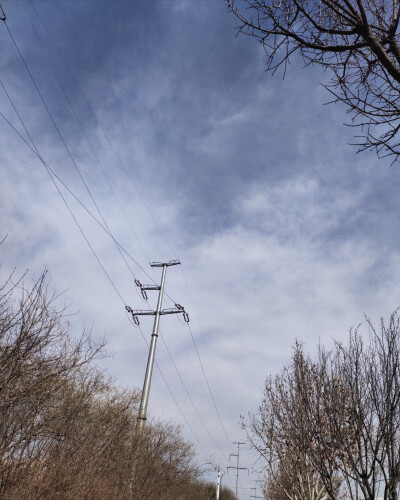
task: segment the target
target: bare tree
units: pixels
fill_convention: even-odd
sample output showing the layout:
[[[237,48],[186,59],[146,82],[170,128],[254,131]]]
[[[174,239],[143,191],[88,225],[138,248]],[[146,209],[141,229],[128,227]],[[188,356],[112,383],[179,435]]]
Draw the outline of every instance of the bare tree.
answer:
[[[357,440],[353,449],[347,456],[347,460],[340,465],[348,480],[348,488],[350,492],[356,481],[365,499],[373,499],[380,495],[384,500],[397,500],[400,482],[400,322],[398,312],[394,311],[387,322],[382,319],[378,330],[368,319],[369,336],[367,344],[357,329],[351,332],[347,345],[337,344],[334,362],[336,372],[347,390],[351,403],[347,416],[347,420],[355,431]],[[334,431],[340,438],[340,430],[335,421],[331,421]]]
[[[282,458],[273,469],[268,472],[264,487],[264,495],[271,500],[329,500],[329,495],[319,475],[311,463],[310,459],[306,456],[301,457],[297,455],[294,461],[292,456],[288,455]]]
[[[373,148],[379,156],[392,156],[394,162],[400,156],[400,143],[397,135],[400,125],[400,57],[399,34],[400,3],[394,0],[226,0],[228,7],[240,21],[239,32],[254,36],[263,46],[267,55],[267,69],[274,71],[281,66],[286,67],[292,55],[298,53],[307,65],[316,64],[330,71],[330,82],[324,86],[333,96],[333,100],[343,102],[352,116],[350,125],[361,128],[357,143],[359,151]]]
[[[336,343],[333,350],[328,352],[320,345],[315,362],[306,356],[299,344],[295,347],[292,364],[274,378],[267,379],[262,402],[257,413],[252,415],[247,426],[250,441],[265,462],[265,468],[269,478],[266,490],[275,494],[276,498],[301,499],[309,498],[305,485],[311,485],[314,499],[318,493],[324,498],[338,499],[341,490],[345,498],[371,500],[380,497],[384,500],[398,500],[400,480],[400,319],[396,310],[387,322],[382,320],[377,330],[368,319],[368,335],[365,341],[359,328],[351,330],[347,343]]]
[[[55,307],[56,295],[48,295],[45,274],[29,289],[20,284],[12,285],[10,280],[1,288],[0,307],[0,494],[3,498],[11,485],[19,483],[23,474],[27,474],[31,466],[40,459],[46,448],[49,421],[53,407],[60,403],[62,388],[68,379],[79,373],[85,373],[91,361],[101,353],[103,342],[93,342],[89,332],[84,332],[80,338],[72,339],[69,334],[69,325],[62,312]]]
[[[263,398],[257,413],[251,415],[247,428],[250,442],[263,460],[268,481],[266,490],[275,494],[278,499],[299,500],[337,498],[340,482],[337,474],[335,446],[327,436],[329,420],[327,401],[332,402],[331,406],[340,414],[340,408],[336,408],[332,400],[339,400],[340,393],[336,385],[329,389],[326,382],[325,367],[312,362],[309,357],[305,356],[301,347],[298,343],[295,347],[291,365],[274,378],[270,377],[266,380]],[[320,460],[324,465],[323,470],[318,466]]]
[[[152,421],[140,435],[135,432],[138,411],[139,391],[120,391],[92,362],[103,354],[103,341],[93,341],[90,332],[85,332],[78,338],[72,336],[65,310],[57,308],[57,295],[48,293],[45,272],[32,287],[25,287],[21,281],[14,286],[10,278],[0,291],[0,497],[6,500],[74,500],[78,499],[95,500],[133,500],[176,499],[186,486],[198,480],[199,471],[195,464],[193,446],[183,439],[179,427],[165,423]]]

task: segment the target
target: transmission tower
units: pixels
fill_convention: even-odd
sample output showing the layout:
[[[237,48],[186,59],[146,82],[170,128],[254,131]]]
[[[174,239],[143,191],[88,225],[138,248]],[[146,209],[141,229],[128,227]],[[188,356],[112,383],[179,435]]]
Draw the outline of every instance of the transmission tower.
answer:
[[[143,285],[136,279],[135,283],[141,290],[142,295],[147,301],[147,291],[159,290],[157,306],[155,311],[147,310],[133,310],[127,305],[126,310],[130,313],[135,324],[139,326],[139,321],[138,316],[143,315],[151,315],[155,316],[148,358],[146,371],[137,421],[137,431],[140,433],[147,418],[147,409],[153,368],[154,362],[156,345],[158,336],[159,323],[161,315],[172,314],[182,314],[185,321],[189,322],[189,317],[184,308],[179,304],[175,304],[175,308],[161,310],[165,281],[167,267],[181,264],[178,260],[174,260],[167,263],[162,263],[158,262],[150,263],[151,267],[162,267],[162,275],[160,285]]]
[[[227,467],[227,472],[229,472],[229,469],[234,469],[237,471],[236,474],[236,498],[238,495],[238,490],[239,474],[239,470],[247,470],[249,474],[249,469],[246,467],[239,467],[239,465],[240,445],[246,444],[243,442],[234,442],[234,444],[237,444],[237,448],[238,448],[237,454],[230,454],[229,457],[229,461],[231,457],[232,456],[237,457],[237,463],[236,467],[230,466]]]

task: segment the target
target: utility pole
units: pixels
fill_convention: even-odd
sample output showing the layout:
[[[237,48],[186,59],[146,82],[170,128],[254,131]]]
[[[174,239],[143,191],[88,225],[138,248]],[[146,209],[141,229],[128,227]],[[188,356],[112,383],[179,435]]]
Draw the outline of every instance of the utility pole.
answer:
[[[220,466],[219,468],[218,466],[217,473],[217,477],[216,494],[216,500],[220,500],[220,496],[221,480],[224,473],[221,474]]]
[[[239,470],[247,470],[249,474],[249,469],[245,467],[239,467],[239,465],[240,445],[246,444],[243,442],[234,442],[234,444],[237,444],[238,450],[237,454],[230,454],[229,457],[229,461],[231,456],[233,456],[237,457],[237,465],[236,467],[230,466],[227,467],[227,471],[228,473],[230,468],[235,469],[236,469],[237,473],[236,474],[236,498],[238,495],[238,488],[239,474]]]
[[[154,285],[143,285],[137,280],[135,280],[136,285],[140,287],[143,297],[147,300],[147,295],[146,290],[159,290],[157,306],[155,311],[139,310],[133,310],[127,305],[126,310],[132,314],[132,318],[135,324],[139,325],[138,315],[153,315],[155,316],[147,364],[138,417],[137,420],[137,432],[141,433],[144,423],[147,418],[147,410],[152,374],[154,362],[156,345],[158,336],[159,323],[161,315],[182,313],[185,321],[188,322],[189,318],[184,308],[179,304],[175,304],[176,308],[161,310],[165,281],[167,267],[181,264],[178,260],[174,260],[167,263],[161,263],[157,262],[151,263],[151,267],[162,267],[162,274],[160,286]]]

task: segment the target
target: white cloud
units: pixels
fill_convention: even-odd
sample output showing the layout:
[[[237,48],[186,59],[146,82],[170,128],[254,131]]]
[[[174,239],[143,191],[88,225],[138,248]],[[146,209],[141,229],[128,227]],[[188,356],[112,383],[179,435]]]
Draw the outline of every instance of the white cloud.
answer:
[[[234,35],[224,17],[210,24],[208,33],[202,30],[203,19],[192,18],[193,26],[153,43],[159,24],[129,34],[130,48],[123,44],[109,51],[114,58],[96,54],[104,65],[80,75],[104,125],[172,246],[173,252],[127,178],[88,111],[77,97],[76,104],[106,171],[135,232],[132,232],[70,115],[62,123],[73,151],[114,235],[156,282],[160,273],[149,268],[148,261],[181,258],[185,276],[176,268],[168,269],[167,294],[187,308],[196,344],[226,429],[233,441],[244,437],[237,423],[239,415],[256,408],[261,396],[264,379],[288,362],[295,338],[304,340],[311,353],[319,341],[329,344],[332,338],[344,338],[349,327],[361,321],[364,311],[374,320],[399,306],[398,171],[378,168],[373,157],[354,158],[332,117],[339,121],[339,112],[320,108],[321,92],[309,94],[315,83],[294,66],[295,79],[282,82],[262,75],[259,48],[239,50],[237,43],[226,44]],[[36,278],[47,264],[55,290],[68,289],[62,299],[80,313],[71,319],[77,332],[84,322],[107,334],[109,349],[116,354],[103,364],[121,385],[141,387],[148,350],[139,333],[126,319],[124,308],[64,206],[42,166],[14,133],[2,122],[0,141],[1,177],[0,228],[10,236],[0,249],[3,277],[15,266]],[[211,401],[188,329],[171,316],[162,319],[162,334],[196,405],[222,452],[221,466],[230,452]],[[94,207],[32,94],[19,91],[26,88],[20,83],[14,88],[46,159],[92,211]],[[66,195],[92,245],[127,304],[136,309],[145,307],[135,290],[132,276],[108,236]],[[156,358],[183,411],[206,447],[218,453],[195,413],[160,338]],[[184,423],[160,376],[155,370],[150,401],[152,413]],[[175,16],[191,14],[184,2],[174,4]],[[130,261],[134,273],[144,284],[150,281],[143,271]],[[141,323],[144,334],[150,338],[151,319],[145,317]],[[25,79],[21,72],[9,73],[10,82]],[[185,282],[186,276],[197,309],[196,315]],[[0,58],[6,72],[14,59]],[[108,33],[96,34],[100,43],[106,44]],[[13,116],[3,95],[0,106]],[[64,42],[74,47],[73,32]],[[85,53],[75,54],[83,66]],[[173,21],[185,27],[185,17]],[[215,60],[210,57],[210,45],[215,49]],[[195,39],[191,29],[205,38]],[[165,308],[174,305],[165,297]],[[214,44],[222,35],[224,42]],[[95,61],[86,61],[92,69]]]

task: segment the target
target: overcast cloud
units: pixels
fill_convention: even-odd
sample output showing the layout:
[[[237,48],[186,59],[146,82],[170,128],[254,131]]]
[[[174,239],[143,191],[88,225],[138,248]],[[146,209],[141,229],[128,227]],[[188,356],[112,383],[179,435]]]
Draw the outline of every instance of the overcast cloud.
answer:
[[[266,74],[263,49],[253,40],[235,34],[236,23],[221,0],[99,1],[2,1],[8,23],[64,139],[113,234],[140,266],[129,260],[134,275],[144,283],[150,282],[143,269],[158,283],[160,276],[147,262],[180,259],[184,266],[168,268],[166,292],[189,311],[192,331],[229,441],[245,440],[239,424],[240,416],[257,408],[266,376],[279,370],[290,358],[292,346],[297,338],[313,353],[319,340],[329,346],[333,339],[344,339],[350,326],[363,322],[364,313],[376,321],[400,305],[399,209],[400,169],[367,153],[357,155],[351,146],[353,130],[342,126],[347,116],[339,106],[323,105],[329,98],[319,83],[327,76],[294,60],[285,78]],[[4,120],[0,120],[1,235],[9,234],[1,248],[2,280],[15,266],[19,275],[28,269],[27,280],[37,279],[46,265],[50,271],[53,286],[77,314],[72,319],[75,332],[92,323],[97,334],[105,334],[113,356],[101,364],[122,386],[142,388],[148,346],[126,317],[124,306],[88,247],[39,160]],[[161,323],[162,338],[157,345],[158,363],[180,407],[202,445],[195,441],[157,369],[154,373],[149,409],[153,416],[181,423],[185,437],[195,442],[201,464],[212,458],[222,467],[228,466],[230,449],[209,395],[188,328],[175,317],[165,316]],[[3,24],[0,28],[0,76],[44,159],[97,218],[98,213],[56,132]],[[110,238],[61,186],[61,190],[125,302],[135,309],[146,308],[135,289],[133,278]],[[24,131],[5,94],[0,87],[0,109],[24,137]],[[84,93],[84,98],[48,37],[32,6],[38,11]],[[208,430],[204,429],[181,383],[163,340],[166,344]],[[26,12],[36,28],[67,95],[68,102],[37,39]],[[102,132],[106,131],[135,184],[131,182]],[[258,474],[241,475],[241,488],[251,488]],[[141,319],[142,332],[150,339],[151,318]],[[242,465],[252,467],[256,458],[243,450]],[[222,481],[235,485],[232,470]],[[242,489],[240,499],[246,499],[251,490]],[[150,295],[150,306],[155,307],[156,296]],[[174,306],[166,296],[164,307]],[[85,99],[96,112],[98,123]]]

